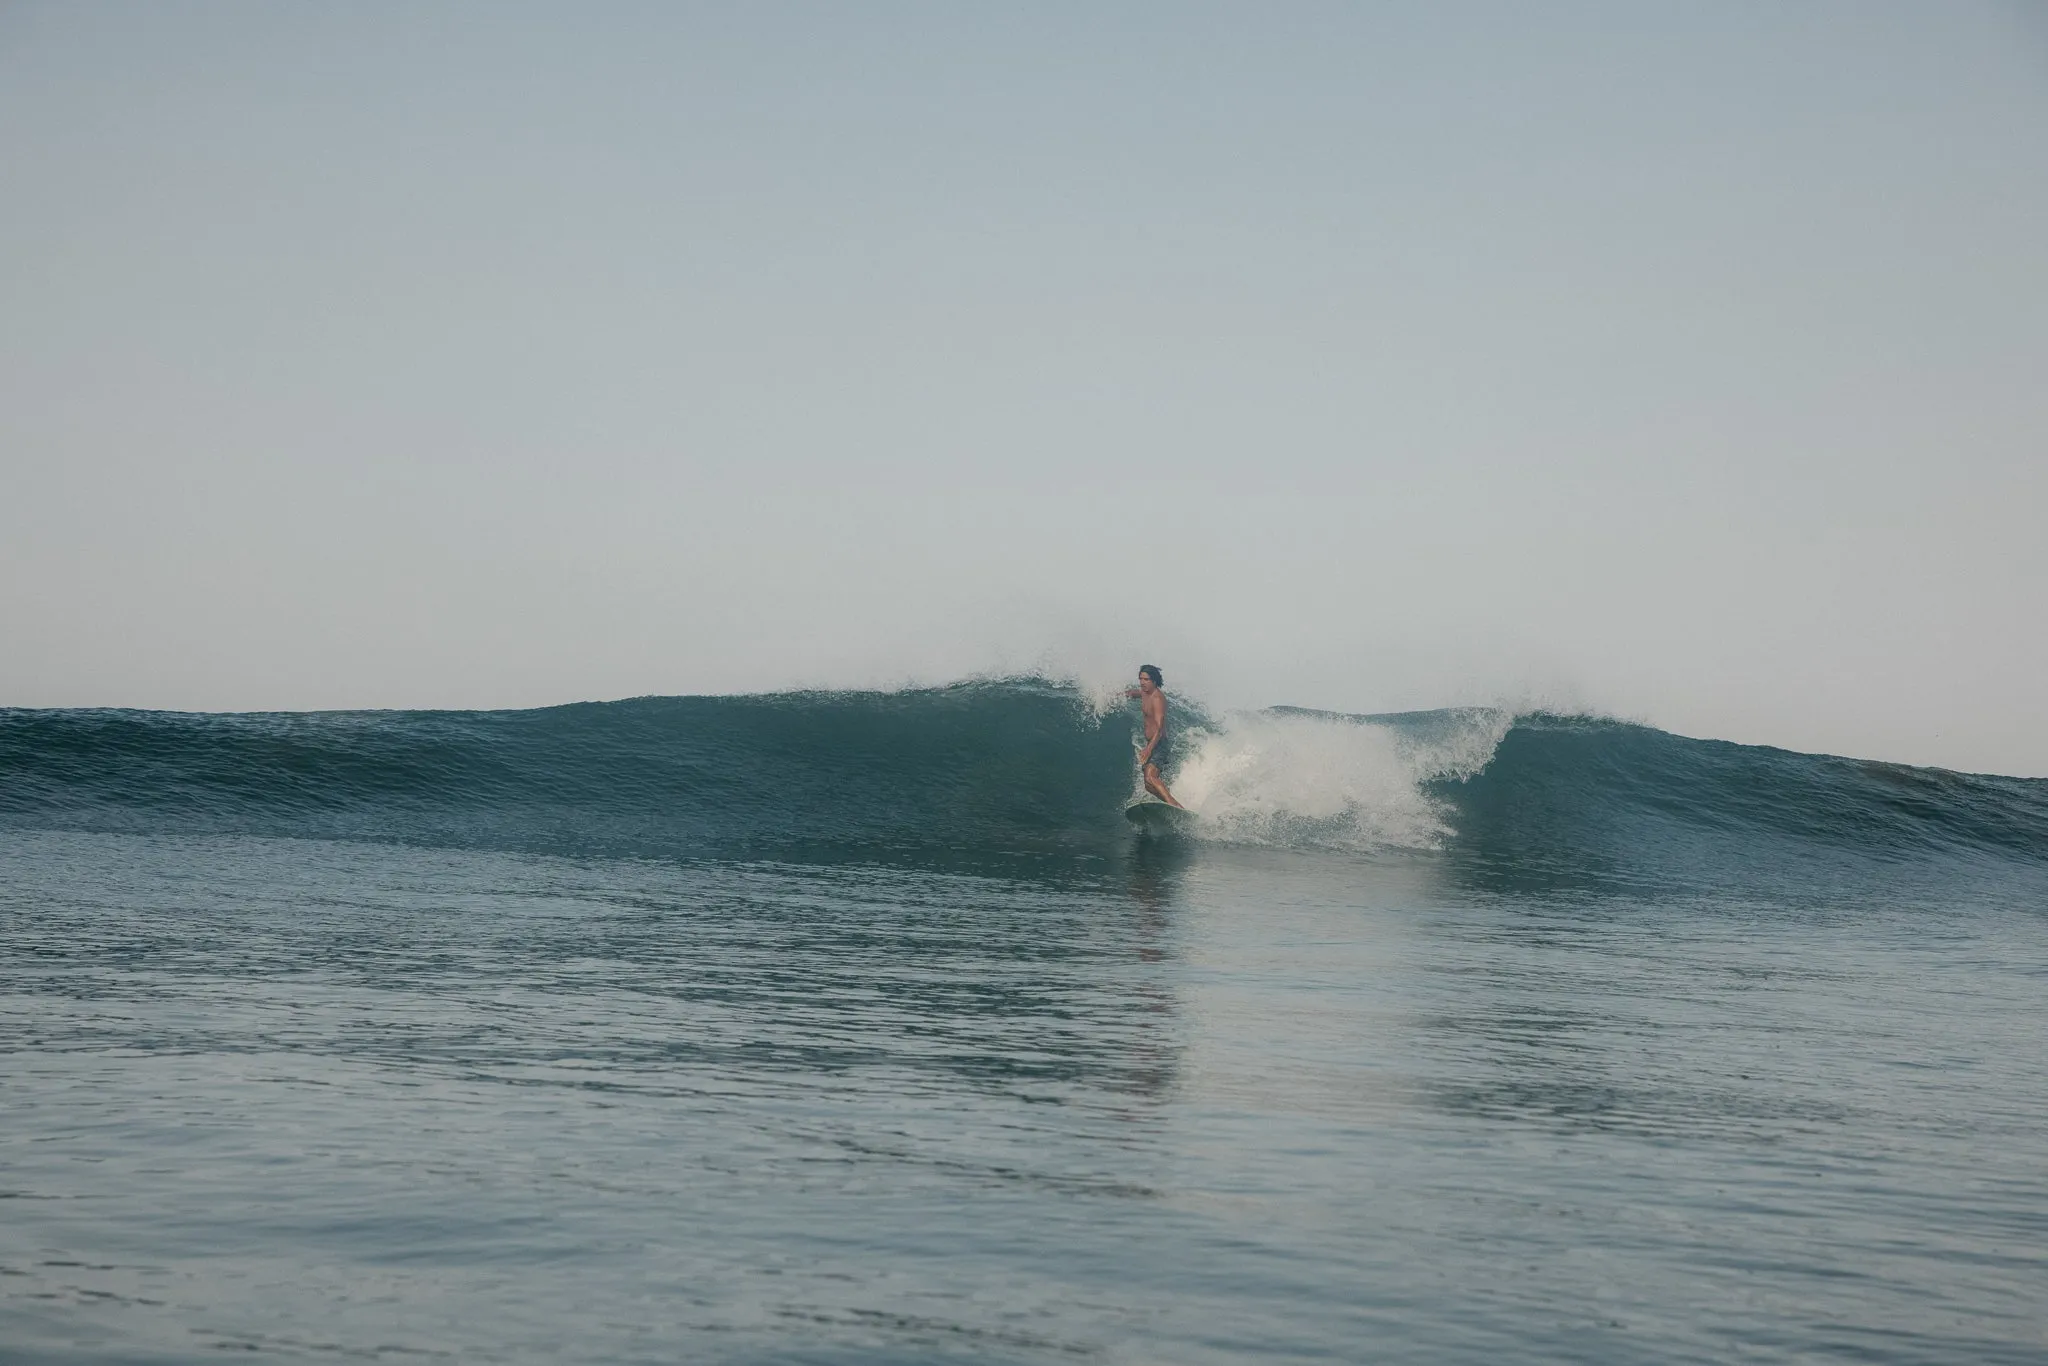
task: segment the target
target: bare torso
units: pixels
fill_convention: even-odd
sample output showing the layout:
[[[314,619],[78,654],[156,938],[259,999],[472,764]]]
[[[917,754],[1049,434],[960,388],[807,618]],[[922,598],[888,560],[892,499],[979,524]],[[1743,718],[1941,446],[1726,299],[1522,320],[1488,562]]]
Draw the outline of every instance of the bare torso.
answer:
[[[1140,698],[1142,723],[1145,743],[1138,757],[1141,776],[1146,789],[1163,801],[1175,806],[1180,805],[1166,785],[1161,769],[1168,756],[1169,744],[1167,718],[1168,702],[1156,679],[1148,678],[1141,671],[1140,686],[1131,692]]]

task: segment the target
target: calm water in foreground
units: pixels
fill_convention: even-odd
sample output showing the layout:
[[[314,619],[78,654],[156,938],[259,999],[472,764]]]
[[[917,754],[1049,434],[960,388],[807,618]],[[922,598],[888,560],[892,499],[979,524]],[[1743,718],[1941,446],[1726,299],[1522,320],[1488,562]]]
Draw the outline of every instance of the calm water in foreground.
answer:
[[[1002,876],[875,866],[573,858],[279,838],[4,830],[0,831],[0,1353],[13,1362],[166,1362],[302,1358],[542,1362],[1728,1361],[2033,1362],[2048,1360],[2048,925],[2034,880],[1954,891],[1882,880],[1826,895],[1685,897],[1503,886],[1442,859],[1139,844],[1127,856]]]

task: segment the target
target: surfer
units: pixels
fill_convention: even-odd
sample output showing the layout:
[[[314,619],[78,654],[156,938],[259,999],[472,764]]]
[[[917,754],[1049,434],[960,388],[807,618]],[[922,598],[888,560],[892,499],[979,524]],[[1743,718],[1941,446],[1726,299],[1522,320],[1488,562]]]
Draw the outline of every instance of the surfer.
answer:
[[[1147,742],[1138,758],[1145,787],[1164,802],[1174,807],[1184,809],[1171,793],[1162,777],[1162,768],[1170,752],[1170,741],[1167,717],[1167,700],[1162,688],[1163,678],[1157,665],[1145,664],[1139,668],[1139,687],[1126,692],[1127,697],[1140,698],[1144,732]]]

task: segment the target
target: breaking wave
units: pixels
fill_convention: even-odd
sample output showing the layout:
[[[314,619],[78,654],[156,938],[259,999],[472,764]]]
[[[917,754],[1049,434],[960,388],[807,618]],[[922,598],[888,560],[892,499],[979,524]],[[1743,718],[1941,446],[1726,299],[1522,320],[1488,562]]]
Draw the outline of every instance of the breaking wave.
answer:
[[[0,825],[27,828],[268,834],[660,857],[866,857],[942,853],[988,858],[1113,850],[1134,838],[1118,814],[1135,789],[1135,717],[1068,683],[1026,677],[902,691],[651,698],[516,711],[203,714],[92,710],[0,710]],[[1199,813],[1197,840],[1303,848],[1430,851],[1527,869],[1671,871],[1699,877],[1759,842],[1864,859],[1961,857],[2048,862],[2048,781],[1969,775],[1684,738],[1622,721],[1469,708],[1364,718],[1286,708],[1215,715],[1177,698],[1176,794]]]

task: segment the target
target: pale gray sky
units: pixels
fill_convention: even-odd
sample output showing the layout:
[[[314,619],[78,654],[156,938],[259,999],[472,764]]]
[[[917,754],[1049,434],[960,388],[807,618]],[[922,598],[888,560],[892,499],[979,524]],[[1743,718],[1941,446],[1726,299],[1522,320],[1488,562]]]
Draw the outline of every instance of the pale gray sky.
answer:
[[[591,697],[904,681],[1045,664],[1099,676],[1151,658],[1211,701],[1374,710],[1526,698],[1605,709],[1688,733],[1986,770],[2048,774],[2048,535],[2048,21],[2038,5],[1815,3],[1674,5],[0,5],[0,704],[250,708],[525,705]]]

